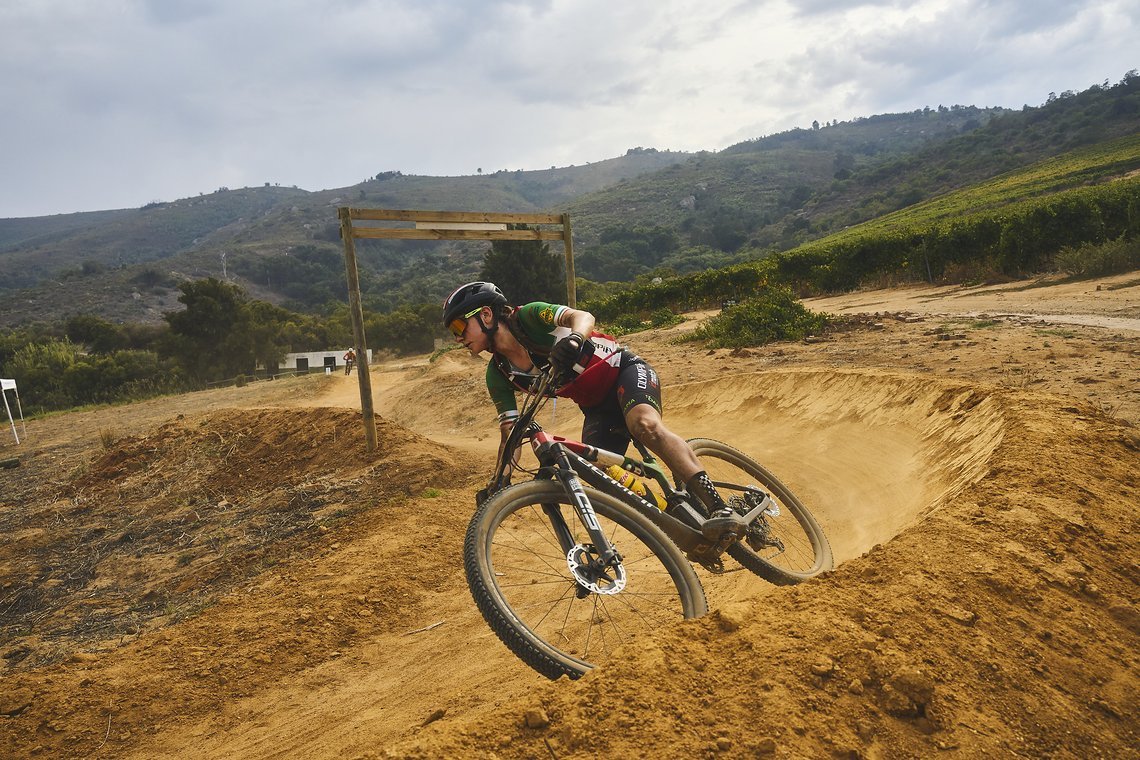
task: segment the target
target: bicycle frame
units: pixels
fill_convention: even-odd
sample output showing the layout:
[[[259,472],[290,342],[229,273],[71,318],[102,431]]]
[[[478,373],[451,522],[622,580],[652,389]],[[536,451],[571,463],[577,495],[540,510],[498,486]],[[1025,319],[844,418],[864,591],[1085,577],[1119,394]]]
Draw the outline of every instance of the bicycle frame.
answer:
[[[635,441],[635,446],[645,459],[639,460],[548,433],[535,421],[537,413],[546,400],[552,373],[547,369],[539,375],[502,450],[495,481],[500,487],[509,482],[509,473],[514,467],[514,454],[528,438],[540,466],[536,477],[557,478],[571,497],[575,511],[590,536],[600,561],[607,566],[621,561],[620,555],[600,529],[593,509],[580,481],[633,507],[663,530],[676,545],[698,561],[717,563],[719,557],[743,532],[745,528],[773,503],[768,495],[758,492],[762,497],[758,505],[743,515],[734,515],[730,522],[740,528],[736,533],[724,531],[723,520],[716,533],[702,531],[706,518],[690,504],[686,494],[673,488],[663,470],[648,451]],[[658,482],[665,494],[670,514],[618,483],[595,464],[600,466],[617,465]],[[574,545],[560,512],[554,505],[543,507],[564,550],[568,552]],[[731,485],[715,483],[719,487]]]

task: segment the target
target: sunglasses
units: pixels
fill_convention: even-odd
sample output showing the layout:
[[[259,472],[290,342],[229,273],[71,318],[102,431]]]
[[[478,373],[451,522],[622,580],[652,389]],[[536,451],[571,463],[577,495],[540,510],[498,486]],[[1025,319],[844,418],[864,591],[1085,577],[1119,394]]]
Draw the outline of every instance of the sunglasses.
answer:
[[[482,307],[478,307],[461,317],[457,317],[449,323],[449,330],[457,337],[461,337],[465,331],[468,319],[477,314],[481,311]]]

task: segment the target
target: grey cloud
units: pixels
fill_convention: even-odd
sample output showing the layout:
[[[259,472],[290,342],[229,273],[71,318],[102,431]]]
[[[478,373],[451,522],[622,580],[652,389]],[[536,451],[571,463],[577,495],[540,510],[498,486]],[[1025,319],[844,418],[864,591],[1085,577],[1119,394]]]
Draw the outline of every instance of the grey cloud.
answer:
[[[1054,70],[1053,80],[1064,74],[1067,67],[1095,65],[1094,47],[1122,32],[1104,27],[1100,6],[1055,1],[1038,6],[1005,4],[999,13],[984,1],[969,8],[957,8],[929,21],[861,31],[844,29],[785,62],[783,73],[789,89],[800,87],[819,92],[849,93],[847,99],[869,113],[884,106],[897,108],[955,102],[983,105],[1017,105],[1008,102],[1011,93],[1000,84],[1008,77],[1032,71]],[[1030,98],[1023,75],[1014,89],[1023,93],[1023,98]],[[1083,87],[1100,77],[1096,73]]]
[[[796,11],[797,15],[804,16],[826,15],[841,13],[867,7],[899,6],[898,0],[863,0],[856,2],[849,0],[790,0],[789,5]]]
[[[1084,87],[1135,67],[1136,0],[971,1],[933,22],[908,26],[862,21],[870,14],[892,19],[903,8],[923,16],[920,2],[792,0],[792,6],[772,0],[567,0],[289,0],[136,0],[111,4],[0,2],[0,97],[20,118],[0,121],[0,216],[125,206],[269,180],[315,189],[345,185],[384,169],[440,174],[473,172],[475,168],[542,168],[611,157],[636,144],[698,150],[823,119],[851,117],[939,102],[988,104],[1049,91]],[[347,140],[357,146],[351,153],[335,149]]]
[[[209,17],[214,14],[219,4],[210,0],[144,0],[142,6],[146,15],[158,23],[176,25],[190,22]]]

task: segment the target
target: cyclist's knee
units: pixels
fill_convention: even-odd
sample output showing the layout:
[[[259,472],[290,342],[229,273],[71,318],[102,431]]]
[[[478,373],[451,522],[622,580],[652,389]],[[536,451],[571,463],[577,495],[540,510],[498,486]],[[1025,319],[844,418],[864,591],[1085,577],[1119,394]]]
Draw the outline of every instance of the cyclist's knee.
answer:
[[[627,426],[632,436],[640,442],[652,449],[667,437],[669,432],[665,427],[661,418],[652,408],[646,405],[640,405],[631,409],[626,419]]]

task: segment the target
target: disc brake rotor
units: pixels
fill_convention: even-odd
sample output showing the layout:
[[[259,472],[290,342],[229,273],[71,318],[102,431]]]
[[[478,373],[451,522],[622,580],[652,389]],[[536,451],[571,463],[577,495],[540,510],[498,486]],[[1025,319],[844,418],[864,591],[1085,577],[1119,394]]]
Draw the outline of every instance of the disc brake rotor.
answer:
[[[602,566],[595,554],[593,545],[577,544],[567,554],[568,568],[579,584],[594,593],[605,595],[614,595],[619,593],[626,587],[626,573],[621,562],[614,566]]]

